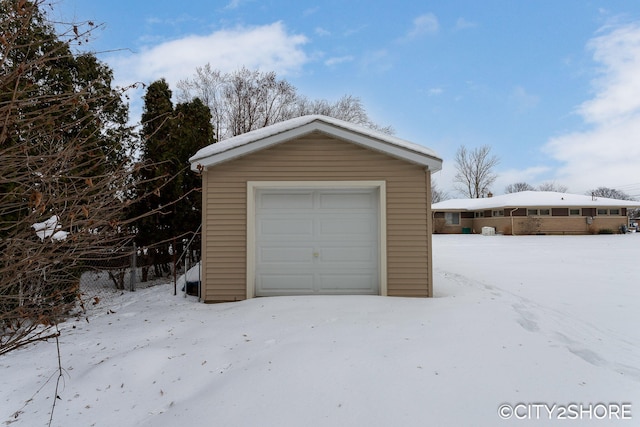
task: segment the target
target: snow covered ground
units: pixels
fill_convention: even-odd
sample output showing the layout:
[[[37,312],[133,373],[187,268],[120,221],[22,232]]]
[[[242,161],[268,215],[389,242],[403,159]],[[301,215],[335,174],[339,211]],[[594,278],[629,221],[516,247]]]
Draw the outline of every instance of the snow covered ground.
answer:
[[[172,296],[173,285],[163,285],[130,293],[93,309],[89,322],[74,320],[62,325],[61,352],[65,374],[57,403],[53,426],[455,426],[640,425],[640,233],[604,236],[434,236],[435,299],[418,299],[352,296],[320,297],[278,297],[215,305],[198,304],[194,297]],[[40,343],[0,357],[0,422],[14,426],[46,426],[54,395],[56,344]]]

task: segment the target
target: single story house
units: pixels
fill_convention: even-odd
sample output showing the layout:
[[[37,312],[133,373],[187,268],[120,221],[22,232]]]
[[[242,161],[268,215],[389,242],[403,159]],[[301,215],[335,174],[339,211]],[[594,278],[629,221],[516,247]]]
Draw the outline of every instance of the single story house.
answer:
[[[203,148],[190,159],[192,170],[200,172],[202,177],[202,277],[201,298],[206,302],[236,301],[259,296],[329,294],[364,294],[425,297],[432,296],[431,229],[431,174],[441,169],[442,161],[432,150],[390,135],[325,116],[312,115],[292,119],[228,139]]]
[[[496,233],[512,235],[535,234],[592,234],[608,232],[618,233],[621,226],[628,224],[628,210],[640,207],[640,202],[555,192],[533,191],[525,191],[492,197],[473,199],[452,199],[433,204],[434,233],[480,233],[484,227],[492,227]]]

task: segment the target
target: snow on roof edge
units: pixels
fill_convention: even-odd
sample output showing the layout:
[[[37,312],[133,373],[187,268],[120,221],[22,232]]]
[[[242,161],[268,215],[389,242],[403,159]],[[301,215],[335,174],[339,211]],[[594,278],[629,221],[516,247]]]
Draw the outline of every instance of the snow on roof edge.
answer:
[[[633,201],[613,199],[601,197],[592,198],[592,196],[556,192],[534,191],[524,191],[522,192],[512,193],[488,198],[470,199],[452,199],[443,201],[432,205],[432,210],[436,211],[453,210],[470,211],[484,209],[501,208],[512,207],[512,208],[537,206],[544,207],[569,207],[600,206],[633,207],[640,207],[640,201]]]
[[[442,160],[433,149],[372,129],[366,127],[330,117],[321,115],[307,115],[291,119],[258,129],[209,145],[198,150],[189,160],[192,165],[201,160],[238,148],[256,141],[275,136],[301,127],[317,121],[321,122],[375,139],[439,160]]]

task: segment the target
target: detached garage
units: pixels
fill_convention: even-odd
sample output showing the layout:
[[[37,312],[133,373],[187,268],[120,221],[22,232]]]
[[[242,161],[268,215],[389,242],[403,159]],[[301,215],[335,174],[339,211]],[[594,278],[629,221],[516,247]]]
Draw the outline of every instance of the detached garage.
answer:
[[[190,159],[193,170],[202,173],[203,203],[201,298],[206,302],[235,301],[259,296],[335,294],[363,294],[425,297],[432,296],[430,174],[441,169],[441,159],[430,149],[375,131],[325,116],[304,116],[244,134],[203,148]]]

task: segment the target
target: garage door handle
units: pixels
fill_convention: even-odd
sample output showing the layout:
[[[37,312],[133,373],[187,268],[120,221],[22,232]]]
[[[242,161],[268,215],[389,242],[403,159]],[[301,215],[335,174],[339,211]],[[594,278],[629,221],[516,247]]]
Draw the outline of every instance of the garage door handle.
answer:
[[[313,252],[313,256],[316,258],[319,257],[319,253],[317,252]]]

